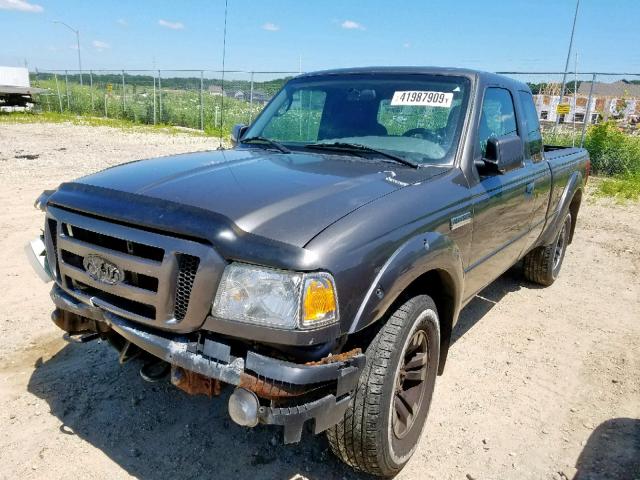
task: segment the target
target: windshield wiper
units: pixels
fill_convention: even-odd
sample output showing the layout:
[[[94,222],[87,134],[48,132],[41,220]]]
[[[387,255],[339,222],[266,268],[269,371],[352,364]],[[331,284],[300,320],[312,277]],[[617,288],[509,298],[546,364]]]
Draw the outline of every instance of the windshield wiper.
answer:
[[[275,141],[265,137],[259,136],[255,136],[240,140],[240,144],[264,144],[272,147],[278,150],[282,153],[292,153],[289,149],[283,145]]]
[[[362,144],[341,142],[336,142],[334,143],[313,143],[305,145],[305,148],[333,150],[338,151],[345,151],[371,153],[377,154],[394,161],[417,169],[419,165],[404,158],[387,152],[383,150],[379,150]]]

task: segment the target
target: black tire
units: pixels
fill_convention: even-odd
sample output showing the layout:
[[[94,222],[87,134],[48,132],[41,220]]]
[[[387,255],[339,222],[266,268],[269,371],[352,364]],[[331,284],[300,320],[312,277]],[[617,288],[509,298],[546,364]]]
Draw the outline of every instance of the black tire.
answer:
[[[410,299],[395,311],[378,333],[366,351],[367,362],[353,400],[342,421],[326,432],[333,453],[347,464],[360,471],[379,476],[392,476],[398,473],[410,458],[418,443],[428,414],[437,374],[440,350],[440,331],[437,310],[434,302],[429,296],[421,295]]]
[[[545,286],[550,286],[558,278],[569,240],[571,230],[572,220],[571,214],[567,213],[562,225],[553,242],[549,245],[538,247],[527,254],[523,259],[524,275],[530,281]]]

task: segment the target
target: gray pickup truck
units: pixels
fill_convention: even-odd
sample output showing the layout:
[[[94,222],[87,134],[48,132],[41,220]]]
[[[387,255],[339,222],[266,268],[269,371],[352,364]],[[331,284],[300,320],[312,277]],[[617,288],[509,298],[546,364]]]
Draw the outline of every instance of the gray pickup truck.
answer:
[[[249,127],[238,125],[232,131],[233,149],[150,159],[114,167],[44,192],[35,203],[45,214],[43,234],[28,245],[27,253],[43,280],[53,280],[54,324],[83,340],[105,339],[118,349],[121,361],[142,356],[141,376],[154,382],[169,376],[174,384],[190,393],[218,394],[223,383],[235,386],[228,405],[231,418],[240,425],[281,424],[285,442],[299,442],[305,423],[317,433],[325,431],[334,454],[355,468],[375,475],[392,476],[409,460],[421,437],[437,377],[443,370],[453,330],[461,309],[482,289],[521,259],[527,280],[550,286],[558,276],[567,245],[571,244],[590,163],[585,149],[544,147],[530,90],[525,84],[489,73],[459,69],[396,67],[346,69],[305,74],[290,80]]]

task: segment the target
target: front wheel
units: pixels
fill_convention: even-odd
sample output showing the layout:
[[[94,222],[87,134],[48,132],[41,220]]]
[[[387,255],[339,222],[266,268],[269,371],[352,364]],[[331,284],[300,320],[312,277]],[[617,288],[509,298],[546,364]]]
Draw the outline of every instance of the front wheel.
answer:
[[[341,422],[326,432],[332,450],[342,461],[361,471],[378,476],[392,476],[398,473],[410,458],[417,446],[428,414],[437,374],[440,350],[440,334],[438,314],[435,304],[429,296],[421,295],[412,298],[397,309],[378,333],[366,351],[367,361],[352,403]]]

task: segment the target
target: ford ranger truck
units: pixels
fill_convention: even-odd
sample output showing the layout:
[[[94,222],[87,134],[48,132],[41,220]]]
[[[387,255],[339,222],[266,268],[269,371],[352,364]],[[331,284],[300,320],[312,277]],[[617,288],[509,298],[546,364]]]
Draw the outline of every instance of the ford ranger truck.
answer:
[[[27,253],[43,280],[52,280],[53,322],[70,335],[106,340],[119,350],[121,362],[142,355],[142,376],[151,381],[169,376],[174,384],[190,393],[218,394],[223,383],[235,386],[227,404],[232,420],[248,428],[260,424],[281,425],[285,443],[299,441],[305,424],[316,433],[325,432],[334,453],[353,468],[379,476],[393,476],[408,462],[422,435],[437,375],[442,374],[459,311],[480,291],[520,260],[527,280],[547,286],[558,278],[567,246],[571,243],[589,170],[589,155],[581,148],[544,147],[530,89],[525,84],[491,73],[449,68],[391,67],[343,69],[304,74],[288,81],[250,126],[237,125],[231,133],[232,149],[136,161],[104,170],[44,192],[35,203],[45,214],[43,234],[28,245]]]

